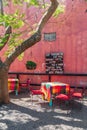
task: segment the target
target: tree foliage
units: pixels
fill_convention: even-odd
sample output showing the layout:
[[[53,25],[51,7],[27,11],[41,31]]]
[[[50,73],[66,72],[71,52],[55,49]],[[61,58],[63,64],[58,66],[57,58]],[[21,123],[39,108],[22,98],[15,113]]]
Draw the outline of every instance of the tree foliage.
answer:
[[[11,26],[12,30],[12,34],[11,32],[10,37],[8,43],[8,48],[6,52],[5,51],[5,56],[11,55],[11,54],[15,48],[23,42],[24,38],[23,36],[26,31],[27,31],[28,36],[33,34],[34,32],[35,34],[35,30],[38,24],[35,22],[32,24],[31,25],[32,17],[27,23],[27,19],[28,19],[24,13],[24,12],[21,11],[21,5],[22,7],[24,3],[28,5],[28,8],[31,8],[33,5],[36,9],[37,8],[41,10],[42,8],[44,14],[46,10],[47,11],[48,6],[49,8],[49,3],[45,3],[45,1],[43,0],[42,1],[38,0],[12,0],[12,4],[14,5],[15,10],[11,13],[10,14],[5,12],[0,14],[0,26],[3,26],[6,30],[6,27]],[[3,37],[3,34],[0,38],[0,46],[4,46],[3,45],[7,39],[7,38],[9,34],[4,35]],[[63,7],[61,6],[58,8],[57,9],[54,14],[55,17],[62,12],[63,12]],[[3,0],[3,3],[4,7],[8,7],[9,6],[9,2],[11,1],[7,0]],[[34,14],[35,17],[38,17],[37,14]],[[27,30],[23,28],[25,25],[27,29]],[[23,54],[22,55],[23,57]],[[21,60],[21,57],[20,58]]]

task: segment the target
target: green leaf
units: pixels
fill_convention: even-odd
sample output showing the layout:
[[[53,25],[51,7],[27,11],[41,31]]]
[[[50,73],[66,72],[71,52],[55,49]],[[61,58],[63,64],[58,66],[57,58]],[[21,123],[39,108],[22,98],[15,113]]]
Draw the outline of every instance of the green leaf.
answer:
[[[25,2],[27,2],[31,7],[31,5],[35,6],[39,6],[39,4],[38,0],[25,0]]]
[[[25,0],[12,0],[13,3],[17,5],[22,5],[24,1]]]
[[[3,46],[3,43],[0,43],[0,47]]]
[[[17,57],[19,61],[22,61],[24,56],[24,53],[21,54]]]
[[[8,38],[9,34],[4,35],[6,36],[0,38],[0,44],[3,45],[7,40],[7,36]]]
[[[53,15],[54,17],[58,17],[59,15],[60,14],[64,12],[65,8],[65,6],[63,5],[62,5],[58,6],[58,8],[56,10]]]

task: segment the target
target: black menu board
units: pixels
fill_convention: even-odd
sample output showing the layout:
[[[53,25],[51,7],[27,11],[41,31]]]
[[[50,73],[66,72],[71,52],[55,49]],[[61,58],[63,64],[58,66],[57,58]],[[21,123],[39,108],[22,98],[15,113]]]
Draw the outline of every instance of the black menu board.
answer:
[[[63,53],[61,52],[57,52],[59,53],[50,53],[46,54],[45,59],[46,57],[46,73],[50,74],[54,74],[63,73],[64,71],[63,58]]]

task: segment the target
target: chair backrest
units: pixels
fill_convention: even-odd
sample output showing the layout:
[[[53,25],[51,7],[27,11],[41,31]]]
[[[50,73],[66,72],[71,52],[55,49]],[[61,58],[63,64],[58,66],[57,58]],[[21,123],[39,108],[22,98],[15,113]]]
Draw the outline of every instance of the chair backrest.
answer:
[[[68,94],[68,92],[66,90],[66,86],[61,86],[61,88],[60,93],[63,94]]]
[[[30,79],[28,78],[27,80],[27,84],[30,85]]]
[[[30,87],[30,79],[28,78],[26,82],[28,87]]]
[[[80,81],[78,86],[75,86],[74,91],[75,92],[79,92],[83,94],[81,95],[85,95],[85,91],[87,86],[87,82],[83,81]]]
[[[29,89],[29,91],[32,91],[33,90],[31,86],[30,85],[31,81],[28,77],[27,81],[27,85]]]
[[[80,85],[82,86],[82,94],[85,95],[87,86],[87,82],[85,81],[80,81]]]

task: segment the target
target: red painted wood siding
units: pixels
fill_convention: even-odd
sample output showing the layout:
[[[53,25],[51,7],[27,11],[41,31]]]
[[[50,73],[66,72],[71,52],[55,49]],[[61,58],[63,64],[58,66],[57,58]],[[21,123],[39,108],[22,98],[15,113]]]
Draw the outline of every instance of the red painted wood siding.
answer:
[[[42,38],[40,42],[39,42],[34,46],[25,51],[23,60],[21,61],[19,61],[16,59],[10,68],[10,71],[15,71],[32,72],[45,72],[45,54],[51,52],[63,52],[64,54],[64,72],[79,73],[87,73],[87,14],[85,11],[87,8],[87,4],[84,0],[82,1],[76,0],[72,2],[71,0],[67,0],[65,13],[60,15],[57,19],[53,19],[49,20],[44,29],[42,33]],[[71,77],[64,77],[58,76],[60,77],[53,77],[52,81],[53,80],[59,80],[63,82],[68,82],[72,84],[79,84],[82,80],[83,82],[87,81],[86,78],[82,78],[78,77],[79,78],[74,77],[70,78]],[[44,41],[44,32],[46,33],[52,32],[56,32],[56,41],[50,42]],[[30,71],[26,69],[25,64],[27,60],[34,60],[37,64],[37,69],[35,70],[30,70]],[[24,7],[24,11],[25,9],[28,16],[28,10],[27,12],[26,7]],[[39,78],[38,80],[40,80]],[[36,78],[35,79],[36,81]]]

